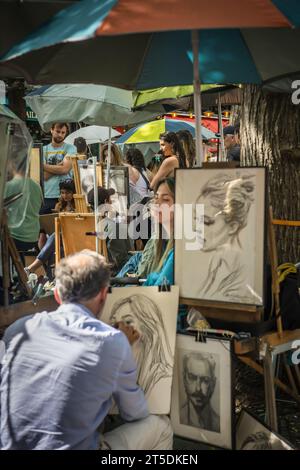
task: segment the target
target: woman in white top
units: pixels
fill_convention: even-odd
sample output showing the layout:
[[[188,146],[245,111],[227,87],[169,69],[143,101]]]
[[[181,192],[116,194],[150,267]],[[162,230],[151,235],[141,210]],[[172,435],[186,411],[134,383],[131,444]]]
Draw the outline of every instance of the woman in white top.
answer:
[[[149,195],[150,185],[151,180],[152,176],[151,172],[147,171],[143,155],[140,150],[135,148],[133,149],[129,149],[126,154],[126,162],[128,166],[129,170],[129,176],[130,190],[132,194],[132,199],[143,199],[144,197]],[[136,201],[131,201],[131,203]]]

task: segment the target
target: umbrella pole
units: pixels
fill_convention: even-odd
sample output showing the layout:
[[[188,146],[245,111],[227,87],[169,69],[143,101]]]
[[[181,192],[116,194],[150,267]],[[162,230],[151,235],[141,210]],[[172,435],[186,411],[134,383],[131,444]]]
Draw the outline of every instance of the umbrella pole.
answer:
[[[224,135],[223,130],[222,116],[221,105],[221,96],[219,92],[218,95],[218,113],[219,131],[220,135],[221,151],[221,161],[225,161],[226,160],[225,155]]]
[[[110,172],[111,160],[111,127],[109,127],[109,133],[108,148],[107,165],[106,185],[107,190],[109,187]]]
[[[193,60],[193,73],[194,79],[193,83],[194,89],[194,100],[195,120],[196,142],[196,166],[201,167],[203,162],[203,147],[201,127],[201,119],[202,115],[201,104],[201,86],[199,72],[199,36],[197,30],[193,30],[191,34],[192,36]]]
[[[95,225],[95,232],[97,233],[98,221],[98,203],[97,176],[96,163],[97,165],[97,157],[95,156],[92,157],[93,161],[93,169],[94,189],[94,205]],[[96,236],[96,252],[99,253],[99,240],[97,235]]]

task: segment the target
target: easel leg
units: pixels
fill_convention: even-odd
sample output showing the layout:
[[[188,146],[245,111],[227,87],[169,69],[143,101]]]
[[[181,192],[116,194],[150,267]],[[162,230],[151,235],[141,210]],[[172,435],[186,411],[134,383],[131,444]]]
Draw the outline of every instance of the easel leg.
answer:
[[[277,432],[278,428],[276,403],[275,394],[274,379],[272,363],[272,358],[271,353],[269,349],[267,349],[264,359],[264,375],[265,393],[266,409],[267,419],[267,423],[273,431]]]
[[[3,287],[3,293],[4,297],[3,299],[4,307],[7,307],[9,304],[9,289],[10,283],[9,266],[8,245],[7,234],[5,228],[6,227],[3,227],[2,232],[2,245],[1,249],[2,255]]]
[[[298,392],[295,380],[294,379],[291,368],[288,363],[286,355],[286,353],[284,353],[283,356],[284,365],[287,376],[290,384],[295,394],[298,394]]]
[[[60,221],[58,216],[56,219],[55,217],[55,266],[57,266],[59,262],[61,257],[60,248]]]
[[[300,366],[296,365],[295,364],[294,369],[297,381],[298,387],[299,392],[300,390],[300,374],[299,367]]]
[[[19,281],[23,287],[27,294],[30,299],[32,297],[32,293],[27,283],[27,278],[23,268],[24,268],[18,251],[17,250],[14,242],[8,233],[7,232],[8,247],[8,251],[12,259],[13,264],[14,264],[18,274],[19,280]]]
[[[264,371],[263,367],[252,359],[244,356],[238,356],[240,361],[244,363],[250,367],[263,376],[264,376]],[[274,384],[278,387],[284,392],[293,397],[295,401],[297,401],[300,405],[300,395],[296,394],[287,386],[283,383],[277,378],[275,376],[274,380]]]

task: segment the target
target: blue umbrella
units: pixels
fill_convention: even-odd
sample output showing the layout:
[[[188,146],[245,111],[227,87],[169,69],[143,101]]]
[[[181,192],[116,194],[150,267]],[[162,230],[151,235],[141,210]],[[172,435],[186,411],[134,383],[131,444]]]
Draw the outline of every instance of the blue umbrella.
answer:
[[[162,119],[142,124],[131,129],[118,138],[117,143],[120,144],[129,144],[147,142],[156,142],[160,140],[160,134],[167,131],[174,132],[181,130],[188,130],[195,138],[195,125],[189,121],[169,119]],[[203,139],[208,140],[215,138],[215,134],[208,129],[201,125],[201,133]]]

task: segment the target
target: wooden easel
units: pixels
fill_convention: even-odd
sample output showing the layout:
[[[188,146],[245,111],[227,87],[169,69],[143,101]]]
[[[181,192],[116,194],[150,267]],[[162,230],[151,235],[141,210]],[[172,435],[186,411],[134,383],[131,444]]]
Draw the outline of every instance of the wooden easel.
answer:
[[[81,186],[79,171],[78,166],[78,159],[82,159],[76,155],[70,157],[71,159],[72,167],[74,178],[75,188],[76,192],[73,196],[75,203],[75,208],[76,212],[85,213],[89,212],[85,197],[82,193]]]
[[[263,351],[264,355],[263,361],[264,365],[264,377],[265,385],[266,407],[268,423],[276,432],[278,427],[277,422],[277,414],[275,396],[275,390],[274,383],[300,403],[300,373],[297,364],[295,367],[296,378],[298,383],[298,390],[290,367],[287,363],[285,355],[284,358],[284,365],[290,385],[290,387],[282,387],[282,382],[274,379],[273,362],[273,358],[283,353],[290,351],[295,340],[300,340],[300,329],[283,331],[280,310],[280,297],[279,299],[280,290],[279,277],[277,272],[278,262],[277,251],[275,237],[274,226],[279,222],[273,220],[272,210],[270,207],[269,216],[269,249],[272,277],[272,292],[274,297],[275,313],[277,332],[264,335],[260,338],[260,351]]]
[[[85,213],[89,212],[89,207],[87,204],[85,195],[82,192],[80,176],[78,165],[78,160],[82,160],[82,157],[76,156],[71,156],[72,168],[74,176],[74,179],[76,194],[74,194],[75,208],[76,212],[81,213]],[[97,181],[97,185],[103,186],[103,168],[102,164],[97,163],[96,167]]]
[[[89,249],[96,252],[96,241],[95,236],[87,235],[88,233],[93,234],[95,233],[95,217],[93,213],[59,213],[59,215],[55,220],[55,243],[56,263],[57,265],[61,258],[60,241],[60,235],[61,233],[65,257],[66,256],[73,254],[84,249]],[[99,253],[108,258],[106,243],[105,240],[100,239],[98,245],[99,249]]]
[[[16,269],[19,279],[20,283],[30,299],[33,293],[27,283],[27,277],[24,271],[24,267],[19,254],[17,250],[14,242],[10,235],[7,224],[7,218],[5,208],[3,211],[1,224],[2,238],[2,258],[3,280],[4,304],[6,308],[9,304],[9,297],[10,277],[9,258],[11,258],[14,265]]]

